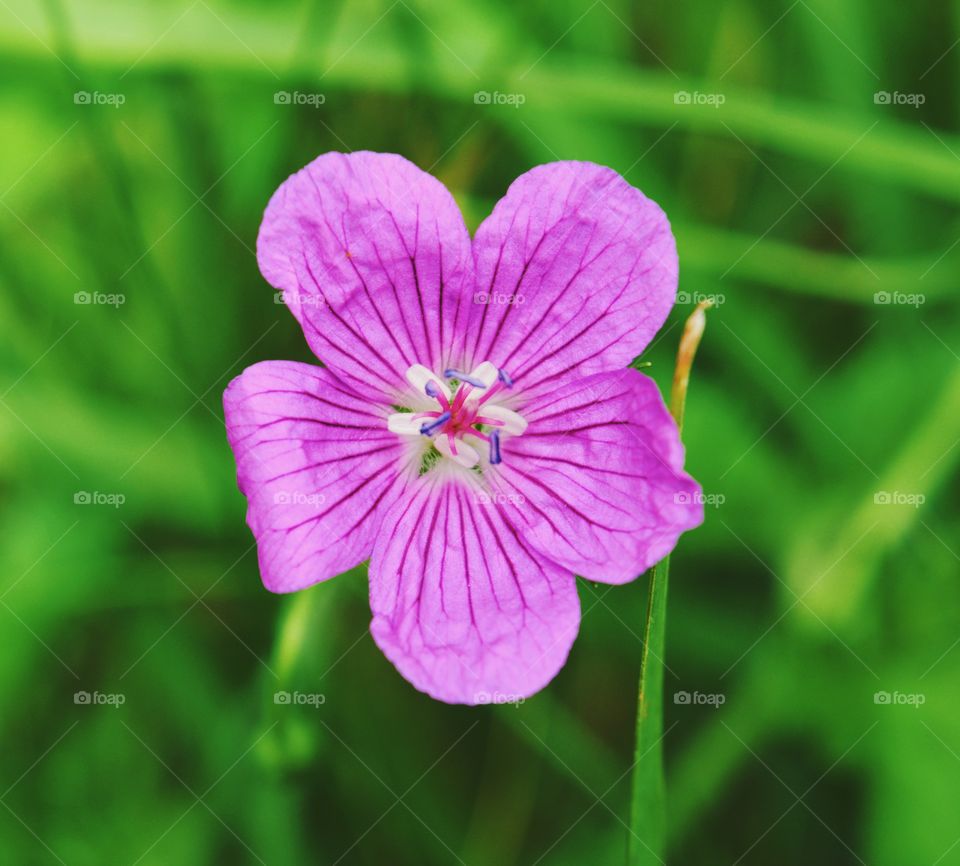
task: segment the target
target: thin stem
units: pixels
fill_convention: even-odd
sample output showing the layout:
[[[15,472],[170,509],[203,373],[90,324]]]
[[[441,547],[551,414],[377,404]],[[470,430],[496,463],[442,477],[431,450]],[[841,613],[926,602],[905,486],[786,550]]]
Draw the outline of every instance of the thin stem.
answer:
[[[645,628],[645,639],[641,660],[632,787],[628,866],[649,866],[653,864],[665,864],[666,842],[666,812],[663,764],[663,660],[665,649],[666,609],[670,556],[654,566],[651,572]],[[691,367],[706,323],[705,310],[711,305],[708,301],[699,304],[686,322],[676,361],[670,405],[678,430],[682,431],[685,403]]]
[[[665,640],[665,621],[669,566],[669,556],[652,569],[645,627],[645,638],[641,663],[632,787],[630,826],[631,833],[628,839],[628,863],[632,866],[665,863],[666,817],[662,743],[663,735],[663,668],[662,657]]]

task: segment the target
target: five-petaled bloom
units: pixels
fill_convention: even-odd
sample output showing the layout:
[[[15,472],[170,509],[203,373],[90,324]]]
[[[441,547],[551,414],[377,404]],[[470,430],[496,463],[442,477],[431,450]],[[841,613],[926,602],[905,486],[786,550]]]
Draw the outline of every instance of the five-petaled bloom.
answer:
[[[227,429],[266,587],[275,592],[297,591],[369,560],[371,631],[379,647],[413,686],[445,702],[470,704],[519,699],[541,689],[562,667],[579,628],[580,608],[574,575],[605,583],[627,583],[669,553],[682,532],[702,522],[701,488],[685,472],[678,432],[653,381],[626,365],[646,347],[674,304],[679,271],[674,240],[662,209],[610,169],[584,162],[542,164],[518,178],[471,239],[454,199],[441,183],[396,154],[325,153],[282,184],[268,205],[256,246],[261,271],[300,323],[311,349],[325,366],[271,360],[251,366],[230,384],[224,395]]]

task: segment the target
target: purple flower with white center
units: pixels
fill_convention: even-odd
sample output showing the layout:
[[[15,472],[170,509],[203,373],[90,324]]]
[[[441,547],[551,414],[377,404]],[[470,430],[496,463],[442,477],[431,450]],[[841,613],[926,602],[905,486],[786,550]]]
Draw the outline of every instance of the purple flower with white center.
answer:
[[[670,553],[681,533],[703,522],[700,488],[682,469],[684,448],[654,382],[627,366],[661,327],[675,299],[678,271],[675,242],[662,210],[610,169],[579,161],[540,165],[517,179],[471,240],[453,197],[441,183],[396,154],[324,154],[283,183],[269,203],[258,239],[258,261],[264,277],[281,292],[323,367],[277,360],[255,364],[230,383],[224,395],[227,429],[266,587],[273,592],[295,592],[369,560],[372,637],[411,684],[444,702],[473,704],[526,697],[546,685],[563,665],[579,628],[580,610],[574,574],[598,582],[626,583]]]

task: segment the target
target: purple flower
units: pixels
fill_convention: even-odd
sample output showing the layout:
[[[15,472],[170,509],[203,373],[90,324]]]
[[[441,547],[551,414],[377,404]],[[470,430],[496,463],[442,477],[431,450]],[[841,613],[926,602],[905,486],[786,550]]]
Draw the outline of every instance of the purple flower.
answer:
[[[326,580],[368,559],[373,638],[411,684],[444,702],[473,704],[523,698],[542,688],[562,667],[578,630],[580,610],[574,575],[610,584],[630,581],[672,551],[680,533],[702,522],[700,487],[682,470],[683,447],[654,382],[627,366],[661,327],[675,299],[678,271],[675,241],[662,210],[608,167],[565,161],[539,166],[518,178],[471,240],[452,196],[441,183],[396,154],[324,154],[282,184],[268,205],[258,240],[258,265],[300,323],[310,347],[325,367],[271,360],[249,367],[224,392],[226,420],[264,583],[271,592],[290,592]]]

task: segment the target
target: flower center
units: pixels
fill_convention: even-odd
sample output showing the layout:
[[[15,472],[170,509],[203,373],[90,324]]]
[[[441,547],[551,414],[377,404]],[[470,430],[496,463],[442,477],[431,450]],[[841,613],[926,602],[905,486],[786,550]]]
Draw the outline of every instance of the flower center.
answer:
[[[447,368],[441,378],[419,363],[410,367],[405,375],[418,397],[418,404],[429,407],[390,415],[387,423],[388,429],[401,435],[429,438],[439,453],[468,468],[479,465],[481,455],[476,446],[486,442],[489,463],[494,465],[502,462],[501,439],[507,435],[521,436],[528,424],[522,416],[496,401],[514,385],[508,374],[486,361],[469,373]]]

